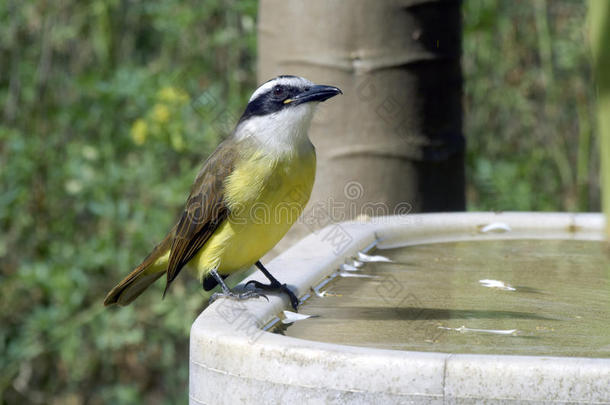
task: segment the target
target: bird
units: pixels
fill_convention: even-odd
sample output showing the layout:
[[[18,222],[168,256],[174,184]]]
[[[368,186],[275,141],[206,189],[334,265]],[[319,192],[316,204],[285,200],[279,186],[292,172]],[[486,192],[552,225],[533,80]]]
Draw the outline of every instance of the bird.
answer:
[[[165,274],[166,280],[163,297],[184,266],[188,266],[198,277],[204,290],[209,291],[220,285],[222,291],[212,295],[211,301],[221,297],[239,300],[267,296],[255,290],[274,291],[287,294],[295,311],[299,302],[293,291],[274,277],[260,261],[261,257],[274,247],[300,216],[309,199],[314,182],[316,167],[316,151],[307,134],[318,104],[343,92],[336,86],[318,85],[305,78],[291,75],[280,75],[264,83],[254,91],[233,131],[204,162],[192,186],[179,220],[145,259],[106,295],[104,305],[128,305],[153,283]],[[232,291],[224,281],[227,276],[255,265],[269,280],[269,284],[249,281],[256,288],[237,293]]]

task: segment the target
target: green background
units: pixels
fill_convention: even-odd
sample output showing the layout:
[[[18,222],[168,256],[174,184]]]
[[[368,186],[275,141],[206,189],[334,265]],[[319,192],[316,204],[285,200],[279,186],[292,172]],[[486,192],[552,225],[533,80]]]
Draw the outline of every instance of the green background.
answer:
[[[188,401],[188,328],[204,304],[199,284],[186,275],[177,279],[165,300],[160,300],[163,284],[158,283],[132,306],[116,310],[103,309],[101,302],[107,290],[146,255],[175,221],[201,161],[232,128],[256,83],[256,1],[99,1],[6,1],[0,2],[0,402],[37,404],[176,403]],[[464,105],[467,148],[468,204],[470,210],[599,210],[598,157],[593,115],[594,105],[586,22],[586,2],[573,0],[533,1],[465,0],[463,8],[464,22],[463,63],[465,83]]]

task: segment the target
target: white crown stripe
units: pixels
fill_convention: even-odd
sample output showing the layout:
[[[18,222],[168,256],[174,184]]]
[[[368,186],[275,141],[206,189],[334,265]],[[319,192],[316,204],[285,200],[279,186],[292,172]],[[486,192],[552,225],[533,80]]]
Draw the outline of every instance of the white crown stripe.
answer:
[[[282,85],[299,87],[312,86],[315,84],[304,78],[294,76],[296,77],[280,77],[272,79],[262,85],[254,92],[249,100],[249,103],[259,96],[267,92],[272,89],[276,85]]]

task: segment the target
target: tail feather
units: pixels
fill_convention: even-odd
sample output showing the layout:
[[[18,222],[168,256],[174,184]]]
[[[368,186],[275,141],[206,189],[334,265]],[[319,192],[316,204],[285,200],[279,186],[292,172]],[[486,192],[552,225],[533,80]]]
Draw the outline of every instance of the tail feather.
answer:
[[[123,306],[130,304],[135,299],[149,286],[166,273],[166,266],[155,265],[157,261],[169,253],[175,229],[175,226],[162,242],[157,245],[138,267],[137,267],[107,294],[104,301],[105,306],[116,304]]]
[[[104,305],[107,306],[114,304],[125,306],[131,303],[136,298],[150,285],[163,275],[166,271],[162,271],[155,273],[151,273],[147,274],[143,272],[140,272],[136,275],[134,271],[110,291],[107,295],[104,301]]]

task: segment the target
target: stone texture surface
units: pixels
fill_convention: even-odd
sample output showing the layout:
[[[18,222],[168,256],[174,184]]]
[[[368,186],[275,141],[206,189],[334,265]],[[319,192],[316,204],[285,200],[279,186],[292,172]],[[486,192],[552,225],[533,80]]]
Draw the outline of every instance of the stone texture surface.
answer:
[[[220,300],[211,305],[197,318],[191,329],[189,394],[191,404],[271,403],[340,404],[480,404],[550,403],[555,404],[610,404],[610,359],[448,354],[382,350],[338,345],[302,340],[265,332],[259,329],[289,305],[287,299],[271,294],[269,300],[256,299],[240,302]],[[308,294],[312,286],[333,272],[349,257],[375,243],[390,245],[467,237],[471,239],[505,237],[509,235],[483,235],[479,232],[481,225],[502,221],[512,228],[511,237],[534,231],[543,235],[559,230],[572,232],[575,238],[591,239],[602,238],[603,216],[596,214],[462,213],[458,214],[428,214],[376,219],[363,223],[355,222],[331,226],[311,235],[270,263],[269,271],[298,291],[299,297]],[[334,238],[339,230],[345,241]],[[249,279],[259,279],[257,273]]]

